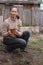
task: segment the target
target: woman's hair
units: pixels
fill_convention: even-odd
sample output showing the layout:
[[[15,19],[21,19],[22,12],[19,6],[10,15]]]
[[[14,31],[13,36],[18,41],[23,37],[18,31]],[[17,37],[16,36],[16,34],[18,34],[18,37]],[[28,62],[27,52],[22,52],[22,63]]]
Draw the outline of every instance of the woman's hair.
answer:
[[[18,18],[16,19],[20,19],[19,15],[15,16]]]
[[[13,8],[17,8],[17,5],[12,5],[10,8],[10,12],[12,9]]]

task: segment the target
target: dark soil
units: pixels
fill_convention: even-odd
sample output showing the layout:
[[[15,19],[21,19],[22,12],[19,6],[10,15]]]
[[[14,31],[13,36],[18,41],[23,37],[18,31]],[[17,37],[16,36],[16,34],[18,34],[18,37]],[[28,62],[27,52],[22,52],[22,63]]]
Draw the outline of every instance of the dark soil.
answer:
[[[43,61],[42,56],[43,58],[43,53],[40,52],[35,50],[36,49],[28,48],[26,49],[30,52],[26,53],[24,52],[20,54],[19,53],[16,49],[16,52],[12,53],[6,53],[2,51],[0,51],[0,65],[43,65]],[[21,63],[20,60],[21,59],[23,58],[26,58],[28,60],[26,61]],[[39,59],[40,59],[40,60],[39,61]]]

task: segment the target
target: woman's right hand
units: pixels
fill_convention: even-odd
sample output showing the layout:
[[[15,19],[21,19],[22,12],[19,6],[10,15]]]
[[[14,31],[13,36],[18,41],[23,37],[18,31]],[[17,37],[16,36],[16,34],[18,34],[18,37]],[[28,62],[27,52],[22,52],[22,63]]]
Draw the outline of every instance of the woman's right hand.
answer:
[[[12,37],[14,37],[14,34],[11,33],[11,31],[8,31],[8,35]]]

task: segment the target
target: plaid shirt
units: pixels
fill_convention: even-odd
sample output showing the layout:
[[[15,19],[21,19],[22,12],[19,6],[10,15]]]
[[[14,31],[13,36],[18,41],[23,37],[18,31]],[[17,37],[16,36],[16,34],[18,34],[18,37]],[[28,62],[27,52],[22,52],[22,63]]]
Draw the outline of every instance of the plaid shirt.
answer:
[[[22,21],[19,19],[14,20],[16,21],[12,21],[10,17],[3,22],[2,31],[2,35],[5,36],[7,35],[9,30],[12,29],[20,29],[20,28],[22,25]]]

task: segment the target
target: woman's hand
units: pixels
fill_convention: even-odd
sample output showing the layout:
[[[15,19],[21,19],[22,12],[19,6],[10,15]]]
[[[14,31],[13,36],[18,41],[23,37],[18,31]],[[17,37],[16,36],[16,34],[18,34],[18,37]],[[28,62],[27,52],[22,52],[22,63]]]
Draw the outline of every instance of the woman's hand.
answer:
[[[16,31],[15,35],[21,36],[22,34],[23,33],[17,30]]]
[[[8,35],[12,37],[14,37],[14,34],[11,33],[11,31],[8,31]]]

